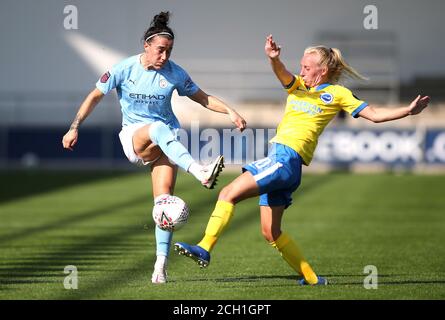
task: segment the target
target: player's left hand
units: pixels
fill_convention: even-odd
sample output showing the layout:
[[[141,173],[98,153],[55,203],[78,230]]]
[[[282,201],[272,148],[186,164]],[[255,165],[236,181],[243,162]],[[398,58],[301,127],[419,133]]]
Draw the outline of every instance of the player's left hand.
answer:
[[[409,114],[411,115],[415,115],[420,113],[421,112],[427,107],[430,100],[430,98],[429,96],[425,96],[421,97],[421,95],[418,95],[411,103],[409,107],[410,111]]]
[[[73,149],[78,139],[78,130],[76,129],[71,129],[64,135],[62,140],[63,148],[73,151]]]
[[[241,133],[246,127],[246,122],[238,113],[233,110],[229,110],[229,116],[231,120],[240,131]]]

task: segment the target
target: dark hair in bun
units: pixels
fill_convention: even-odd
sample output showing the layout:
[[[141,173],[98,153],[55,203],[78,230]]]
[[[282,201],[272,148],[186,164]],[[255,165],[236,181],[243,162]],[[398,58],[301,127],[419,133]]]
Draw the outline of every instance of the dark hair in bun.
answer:
[[[168,12],[160,12],[159,14],[155,15],[153,19],[150,24],[150,26],[145,32],[143,38],[143,42],[147,41],[150,42],[154,35],[161,33],[163,33],[158,36],[168,37],[166,38],[174,39],[174,34],[172,30],[168,25],[170,17],[170,12],[166,11]]]

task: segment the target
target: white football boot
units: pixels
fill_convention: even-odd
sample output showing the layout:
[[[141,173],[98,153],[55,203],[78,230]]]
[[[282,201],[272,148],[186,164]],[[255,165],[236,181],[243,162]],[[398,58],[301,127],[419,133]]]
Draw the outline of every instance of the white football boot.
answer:
[[[157,256],[157,259],[154,266],[154,271],[152,275],[152,279],[151,280],[153,284],[162,284],[167,282],[167,271],[166,273],[167,267],[167,257],[160,255],[161,256]]]
[[[155,269],[152,275],[152,279],[151,280],[153,284],[162,284],[167,282],[167,273],[165,268],[161,268],[163,269]]]
[[[201,173],[203,178],[202,178],[201,182],[204,187],[209,189],[213,189],[216,184],[217,178],[221,172],[224,167],[224,160],[223,156],[219,155],[213,162],[208,165],[202,167]]]

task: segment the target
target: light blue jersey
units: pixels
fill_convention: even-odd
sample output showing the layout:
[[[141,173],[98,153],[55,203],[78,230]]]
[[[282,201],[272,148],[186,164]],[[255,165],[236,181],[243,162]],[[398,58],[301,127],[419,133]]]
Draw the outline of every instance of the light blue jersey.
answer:
[[[161,121],[173,128],[179,128],[180,124],[173,112],[171,104],[172,93],[176,89],[181,96],[189,96],[194,94],[200,89],[191,79],[185,70],[170,60],[159,70],[145,70],[140,63],[140,55],[134,55],[118,63],[108,72],[103,75],[95,85],[102,93],[106,94],[116,87],[123,117],[121,126],[125,126],[136,123],[151,123],[155,121]]]

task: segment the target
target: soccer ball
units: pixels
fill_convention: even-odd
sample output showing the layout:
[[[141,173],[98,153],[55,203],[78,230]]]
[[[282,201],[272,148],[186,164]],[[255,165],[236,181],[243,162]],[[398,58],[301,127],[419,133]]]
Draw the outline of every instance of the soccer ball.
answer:
[[[187,205],[183,200],[176,196],[165,194],[156,198],[152,213],[154,221],[159,228],[169,231],[176,231],[180,229],[187,222],[189,215],[189,209]]]

